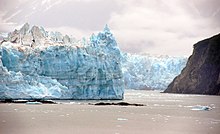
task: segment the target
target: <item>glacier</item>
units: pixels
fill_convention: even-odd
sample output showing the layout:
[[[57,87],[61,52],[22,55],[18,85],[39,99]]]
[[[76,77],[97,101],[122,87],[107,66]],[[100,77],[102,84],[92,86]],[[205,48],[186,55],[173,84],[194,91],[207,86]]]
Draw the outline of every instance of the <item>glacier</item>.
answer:
[[[123,73],[122,75],[121,63],[122,57],[121,52],[113,35],[107,25],[105,27],[103,31],[98,33],[97,35],[93,34],[88,41],[87,39],[77,40],[67,35],[63,36],[60,32],[48,32],[42,27],[35,26],[31,27],[27,22],[21,29],[9,33],[7,38],[2,41],[0,47],[0,98],[3,99],[79,99],[123,99],[124,92]]]
[[[140,55],[136,54],[123,53],[122,66],[122,70],[124,77],[125,89],[129,89],[150,90],[165,90],[169,84],[176,76],[180,74],[182,69],[186,66],[187,61],[187,57],[183,56],[176,57],[164,55],[160,55],[144,54]]]
[[[0,46],[0,99],[123,99],[124,89],[162,90],[165,90],[170,82],[177,76],[186,65],[187,57],[160,56],[147,54],[143,55],[124,53],[121,52],[113,35],[107,25],[105,26],[104,30],[95,35],[96,34],[91,35],[90,39],[77,40],[67,35],[63,35],[59,32],[46,31],[43,27],[33,26],[31,27],[27,22],[21,29],[2,35],[3,39]]]

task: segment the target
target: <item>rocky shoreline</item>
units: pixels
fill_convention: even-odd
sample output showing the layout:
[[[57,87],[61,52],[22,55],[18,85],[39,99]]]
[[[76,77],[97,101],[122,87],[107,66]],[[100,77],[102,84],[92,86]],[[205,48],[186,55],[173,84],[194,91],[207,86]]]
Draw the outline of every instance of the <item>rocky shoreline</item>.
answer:
[[[219,34],[212,37],[199,42],[194,45],[194,49],[193,53],[189,58],[186,67],[182,70],[181,74],[177,76],[164,92],[167,93],[174,93],[195,94],[199,94],[216,95],[220,95],[220,34]]]

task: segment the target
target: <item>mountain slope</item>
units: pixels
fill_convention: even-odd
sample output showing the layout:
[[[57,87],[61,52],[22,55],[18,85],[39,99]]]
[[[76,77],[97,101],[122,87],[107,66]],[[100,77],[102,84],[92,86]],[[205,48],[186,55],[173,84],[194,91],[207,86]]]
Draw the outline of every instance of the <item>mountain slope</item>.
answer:
[[[220,95],[220,34],[219,34],[212,37],[199,42],[194,45],[194,49],[193,53],[188,60],[186,67],[182,70],[181,74],[174,79],[165,91],[167,93],[177,93],[198,94]]]

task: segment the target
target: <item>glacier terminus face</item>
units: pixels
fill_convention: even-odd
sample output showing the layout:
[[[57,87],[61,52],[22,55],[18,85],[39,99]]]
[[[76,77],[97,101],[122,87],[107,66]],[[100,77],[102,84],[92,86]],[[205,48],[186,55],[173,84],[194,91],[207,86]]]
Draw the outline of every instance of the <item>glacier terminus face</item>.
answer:
[[[122,68],[123,74],[124,76],[125,88],[128,89],[151,90],[165,90],[169,84],[177,75],[181,73],[181,71],[186,65],[187,59],[186,57],[182,57],[162,56],[146,54],[144,55],[131,54],[127,53],[123,53]]]
[[[187,61],[186,57],[157,56],[148,54],[142,55],[122,53],[118,47],[115,39],[107,25],[101,33],[100,31],[97,35],[92,34],[89,40],[86,39],[78,40],[67,35],[63,35],[59,32],[51,32],[47,31],[42,27],[35,26],[31,27],[26,23],[20,30],[16,30],[8,34],[0,44],[0,99],[123,99],[124,89],[159,90],[165,90],[170,82],[178,75],[185,66]]]
[[[124,89],[123,76],[121,68],[121,53],[113,36],[108,27],[106,26],[103,31],[95,35],[94,33],[89,40],[84,39],[80,40],[77,40],[66,35],[64,36],[58,32],[47,32],[41,27],[34,26],[30,28],[29,24],[25,24],[20,30],[16,30],[8,35],[8,37],[1,43],[0,50],[0,98],[25,99],[41,98],[60,99],[123,99]]]

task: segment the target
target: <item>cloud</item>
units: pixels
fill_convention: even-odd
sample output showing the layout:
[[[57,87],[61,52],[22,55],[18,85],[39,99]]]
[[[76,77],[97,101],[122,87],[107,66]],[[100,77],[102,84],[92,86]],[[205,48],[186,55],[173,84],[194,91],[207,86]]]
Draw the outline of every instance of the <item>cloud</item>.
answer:
[[[174,0],[125,0],[73,0],[58,1],[52,0],[19,0],[15,2],[8,0],[0,0],[0,31],[11,31],[15,28],[27,22],[33,25],[37,25],[45,27],[48,30],[60,31],[64,34],[70,34],[78,38],[87,37],[96,32],[102,30],[105,24],[108,23],[118,42],[120,48],[124,51],[134,53],[148,53],[174,55],[190,55],[193,49],[193,45],[198,41],[216,34],[220,32],[220,26],[219,22],[220,18],[220,0],[194,0],[190,1]]]
[[[120,13],[113,14],[109,22],[111,27],[115,29],[116,37],[117,37],[122,50],[127,51],[132,53],[134,52],[162,54],[175,55],[190,55],[192,52],[193,45],[198,41],[218,33],[220,30],[219,24],[216,23],[214,16],[211,16],[211,14],[219,14],[218,9],[210,11],[209,15],[212,17],[203,14],[203,10],[202,4],[197,5],[195,2],[189,3],[178,0],[165,0],[167,1],[161,0],[153,1],[139,0],[137,4],[136,1],[131,0],[124,5],[127,7],[124,7],[122,12]],[[146,43],[144,46],[142,42]],[[213,3],[214,6],[217,3]],[[137,46],[139,47],[137,50]]]

